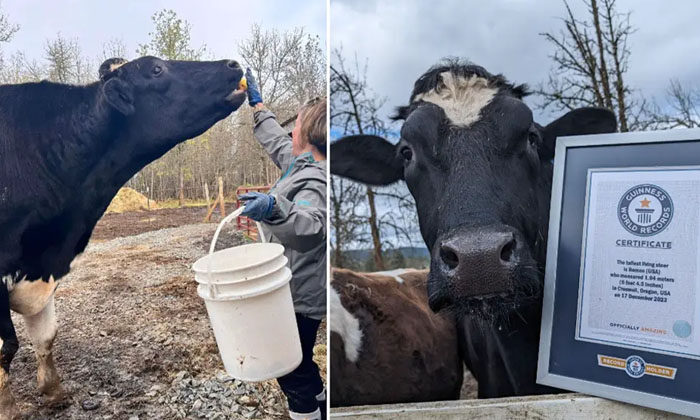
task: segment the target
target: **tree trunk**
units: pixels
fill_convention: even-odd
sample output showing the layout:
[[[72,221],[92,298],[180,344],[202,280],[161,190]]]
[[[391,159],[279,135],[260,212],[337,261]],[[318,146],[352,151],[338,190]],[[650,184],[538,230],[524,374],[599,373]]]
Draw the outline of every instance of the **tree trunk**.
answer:
[[[597,0],[591,0],[591,12],[593,16],[594,29],[595,29],[598,47],[600,66],[599,64],[600,82],[602,86],[604,103],[606,108],[614,111],[608,72],[605,55],[605,46],[603,42],[602,30],[601,30]]]
[[[183,207],[184,205],[184,174],[181,166],[180,165],[179,172],[179,207]]]
[[[375,202],[375,194],[371,187],[367,187],[367,195],[370,211],[370,216],[369,220],[374,250],[373,254],[376,270],[381,271],[385,270],[380,234],[377,221],[377,216]]]
[[[154,191],[153,193],[154,187],[154,172],[155,172],[154,168],[151,168],[150,191],[149,189],[149,210],[150,208],[150,201],[153,201],[153,197]]]
[[[604,1],[604,5],[606,9],[605,17],[611,52],[613,58],[615,75],[615,85],[618,109],[618,120],[620,132],[625,132],[629,131],[627,119],[627,110],[626,95],[623,77],[623,64],[621,58],[620,44],[621,38],[619,31],[622,30],[618,27],[616,31],[613,19],[613,4],[608,1]]]

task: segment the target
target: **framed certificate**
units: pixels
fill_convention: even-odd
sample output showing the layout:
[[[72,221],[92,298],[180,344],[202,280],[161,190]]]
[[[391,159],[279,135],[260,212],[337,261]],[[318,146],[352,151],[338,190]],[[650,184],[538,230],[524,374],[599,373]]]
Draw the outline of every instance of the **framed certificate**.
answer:
[[[672,130],[666,131],[567,137],[557,139],[552,192],[542,326],[538,367],[538,383],[682,414],[700,416],[700,130]]]

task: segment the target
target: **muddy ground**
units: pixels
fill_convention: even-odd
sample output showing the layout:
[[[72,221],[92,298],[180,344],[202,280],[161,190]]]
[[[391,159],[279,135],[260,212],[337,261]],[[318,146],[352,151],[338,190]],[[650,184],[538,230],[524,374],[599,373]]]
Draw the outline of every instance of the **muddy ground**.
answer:
[[[242,383],[227,376],[223,370],[203,302],[198,296],[190,267],[193,262],[207,252],[216,224],[185,224],[201,221],[204,216],[202,207],[109,215],[101,221],[87,250],[76,262],[70,275],[63,279],[56,293],[56,302],[59,331],[54,347],[56,363],[64,385],[71,396],[67,407],[47,408],[36,390],[36,363],[21,317],[13,314],[21,345],[11,369],[12,390],[26,419],[146,419],[249,418],[272,419],[284,418],[286,404],[276,382]],[[241,234],[229,228],[223,239],[227,247],[246,241]],[[325,353],[325,326],[319,334],[318,354]],[[179,223],[185,226],[167,227]]]

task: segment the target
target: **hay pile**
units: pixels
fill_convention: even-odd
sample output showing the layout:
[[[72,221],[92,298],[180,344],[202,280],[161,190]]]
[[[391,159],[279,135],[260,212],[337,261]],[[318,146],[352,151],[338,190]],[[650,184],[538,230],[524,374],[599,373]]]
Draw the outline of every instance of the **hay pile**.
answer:
[[[132,189],[127,187],[122,187],[112,201],[106,211],[107,214],[112,213],[120,213],[134,211],[143,211],[149,209],[147,197]],[[150,201],[150,208],[151,210],[160,208],[155,201]]]

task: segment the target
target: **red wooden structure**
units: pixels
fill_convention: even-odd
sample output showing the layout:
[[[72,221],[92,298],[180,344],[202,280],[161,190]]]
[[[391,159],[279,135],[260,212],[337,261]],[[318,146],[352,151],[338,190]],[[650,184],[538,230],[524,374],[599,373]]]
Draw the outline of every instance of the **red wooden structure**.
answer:
[[[247,236],[255,240],[259,239],[258,238],[258,231],[257,226],[254,220],[247,218],[249,217],[239,216],[237,219],[237,229],[242,232]],[[237,197],[248,192],[259,192],[266,193],[270,190],[270,186],[255,186],[251,187],[238,187],[236,190],[236,195]],[[237,198],[236,204],[238,209],[241,205],[241,201]]]

